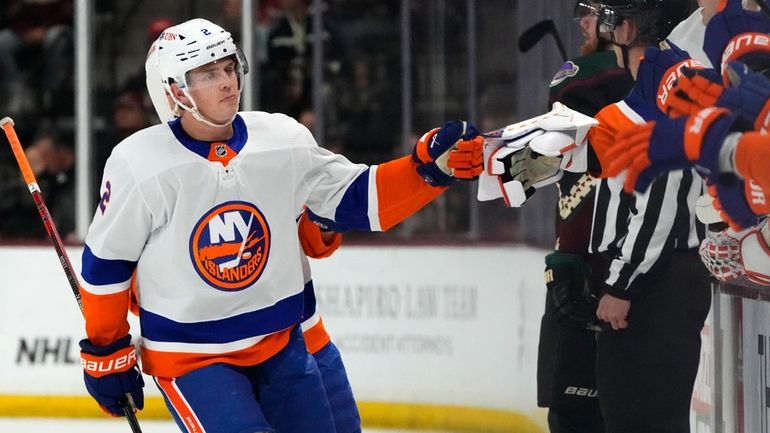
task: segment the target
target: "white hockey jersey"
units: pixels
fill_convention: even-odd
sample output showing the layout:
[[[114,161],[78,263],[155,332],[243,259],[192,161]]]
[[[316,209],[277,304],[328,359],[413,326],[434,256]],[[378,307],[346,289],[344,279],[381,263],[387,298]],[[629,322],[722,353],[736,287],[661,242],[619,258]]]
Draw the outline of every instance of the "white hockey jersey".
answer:
[[[353,229],[384,230],[407,217],[445,190],[424,184],[408,157],[372,167],[357,164],[317,146],[309,131],[288,116],[258,112],[240,113],[233,122],[234,136],[225,142],[208,143],[194,140],[184,132],[179,121],[147,128],[124,140],[115,148],[105,167],[101,201],[87,235],[83,257],[82,284],[87,334],[94,344],[107,344],[127,333],[126,315],[128,291],[133,275],[136,285],[142,337],[142,365],[146,373],[162,377],[174,377],[215,362],[254,366],[275,354],[287,343],[289,330],[300,321],[303,310],[303,276],[296,221],[305,204],[316,214]]]

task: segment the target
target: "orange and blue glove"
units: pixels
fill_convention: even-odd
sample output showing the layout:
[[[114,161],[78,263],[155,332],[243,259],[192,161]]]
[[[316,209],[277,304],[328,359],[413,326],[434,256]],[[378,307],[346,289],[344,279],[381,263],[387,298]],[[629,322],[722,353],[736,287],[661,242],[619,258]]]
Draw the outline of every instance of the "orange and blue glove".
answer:
[[[663,119],[634,127],[617,133],[616,143],[607,153],[608,167],[606,173],[612,178],[627,169],[624,189],[628,194],[634,190],[645,191],[656,176],[669,171],[694,167],[704,177],[719,176],[719,152],[723,142],[735,122],[735,117],[726,109],[710,107],[702,110],[694,116],[671,119]]]
[[[702,109],[715,106],[728,109],[739,118],[740,129],[754,129],[759,131],[766,128],[770,122],[770,79],[760,73],[754,72],[741,62],[731,62],[725,70],[730,80],[731,87],[723,87],[721,83],[715,82],[713,77],[709,78],[700,71],[685,70],[678,81],[669,103],[672,108],[672,112],[679,115],[693,115]]]
[[[134,408],[142,410],[144,402],[143,390],[144,382],[141,373],[138,368],[136,352],[131,343],[131,336],[128,335],[111,344],[104,346],[93,345],[88,339],[80,340],[81,354],[81,363],[83,367],[85,384],[89,393],[97,402],[104,412],[114,416],[124,416],[123,407],[127,393],[131,396]]]
[[[757,185],[743,180],[731,174],[720,177],[716,183],[709,185],[708,192],[714,199],[714,206],[724,221],[734,230],[739,231],[757,225],[758,219],[770,213],[770,207],[763,190]]]
[[[472,180],[477,179],[483,170],[483,147],[484,141],[475,126],[468,122],[462,121],[449,121],[440,128],[436,128],[423,135],[414,147],[412,154],[412,160],[418,164],[417,169],[418,174],[429,184],[435,186],[447,186],[458,180]]]
[[[693,115],[704,108],[716,106],[719,99],[724,91],[724,87],[721,83],[721,77],[712,69],[707,69],[695,70],[685,67],[682,71],[670,93],[668,101],[669,110],[668,115],[673,118]]]
[[[655,47],[650,47],[645,50],[644,55],[639,65],[635,90],[644,100],[649,105],[656,105],[664,113],[668,115],[670,111],[669,102],[676,83],[683,70],[690,68],[700,71],[705,67],[699,62],[692,59],[688,53],[669,42],[669,49],[662,49]]]

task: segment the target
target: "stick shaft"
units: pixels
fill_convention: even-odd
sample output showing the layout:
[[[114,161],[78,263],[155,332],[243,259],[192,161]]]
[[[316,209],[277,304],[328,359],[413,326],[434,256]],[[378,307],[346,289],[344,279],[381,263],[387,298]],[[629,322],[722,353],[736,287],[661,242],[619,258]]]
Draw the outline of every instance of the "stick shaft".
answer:
[[[13,121],[7,117],[0,120],[0,124],[9,142],[15,158],[34,201],[46,231],[52,242],[73,294],[78,304],[81,313],[83,313],[82,299],[80,294],[78,280],[54,223],[49,211],[46,205],[36,179],[15,131]],[[142,433],[132,407],[127,400],[123,405],[123,412],[133,433]],[[126,397],[130,399],[130,394]]]

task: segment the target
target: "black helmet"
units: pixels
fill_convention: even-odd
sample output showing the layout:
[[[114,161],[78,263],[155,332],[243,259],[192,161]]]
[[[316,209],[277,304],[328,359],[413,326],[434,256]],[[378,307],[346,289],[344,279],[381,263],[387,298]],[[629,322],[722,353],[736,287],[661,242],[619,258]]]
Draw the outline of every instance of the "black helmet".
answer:
[[[664,40],[678,23],[687,18],[692,11],[688,0],[604,0],[600,11],[599,22],[602,32],[612,32],[623,20],[630,20],[636,24],[638,30],[636,39],[632,45],[641,45],[648,46],[655,45]]]

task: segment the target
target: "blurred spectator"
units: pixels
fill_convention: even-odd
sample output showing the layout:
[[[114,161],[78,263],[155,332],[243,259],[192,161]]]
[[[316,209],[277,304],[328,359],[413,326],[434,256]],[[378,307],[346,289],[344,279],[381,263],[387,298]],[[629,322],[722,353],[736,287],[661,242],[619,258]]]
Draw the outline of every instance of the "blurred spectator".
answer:
[[[146,46],[149,48],[153,41],[157,39],[164,30],[174,25],[175,24],[173,20],[169,18],[165,17],[159,17],[154,19],[148,24],[146,32]]]
[[[65,239],[74,232],[75,227],[74,168],[75,162],[73,134],[61,132],[51,129],[40,133],[24,151],[37,179],[48,208],[60,234]],[[47,236],[35,205],[23,180],[14,160],[10,158],[0,164],[0,238],[9,239],[43,239]]]
[[[165,17],[158,17],[149,22],[146,29],[146,37],[144,45],[145,52],[160,35],[166,29],[176,24],[172,19]],[[146,94],[145,70],[144,65],[145,62],[143,58],[135,72],[126,79],[121,87],[125,91],[129,91],[136,92],[142,95]]]
[[[394,154],[394,148],[399,142],[400,129],[393,127],[393,119],[399,118],[398,108],[388,96],[390,90],[387,86],[387,80],[377,80],[373,79],[370,65],[363,55],[353,62],[348,85],[342,88],[338,100],[340,107],[340,119],[343,124],[343,144],[345,153],[353,162],[372,164]]]
[[[138,91],[131,89],[126,89],[115,98],[112,105],[112,117],[106,129],[98,133],[94,142],[92,163],[93,171],[93,190],[95,194],[101,184],[102,170],[115,145],[116,145],[135,132],[151,125],[151,107],[144,90]]]
[[[298,118],[303,110],[312,105],[311,75],[312,53],[312,17],[309,13],[310,0],[279,0],[283,15],[274,22],[267,38],[267,60],[262,71],[262,109],[266,111],[277,111]],[[322,36],[324,43],[325,73],[331,75],[339,75],[341,52],[328,20],[324,16],[324,32]]]
[[[12,3],[7,10],[8,27],[0,30],[0,101],[3,101],[5,112],[20,118],[27,114],[37,123],[41,114],[53,117],[64,115],[72,115],[74,111],[73,88],[74,60],[71,2],[63,0],[20,0]]]

